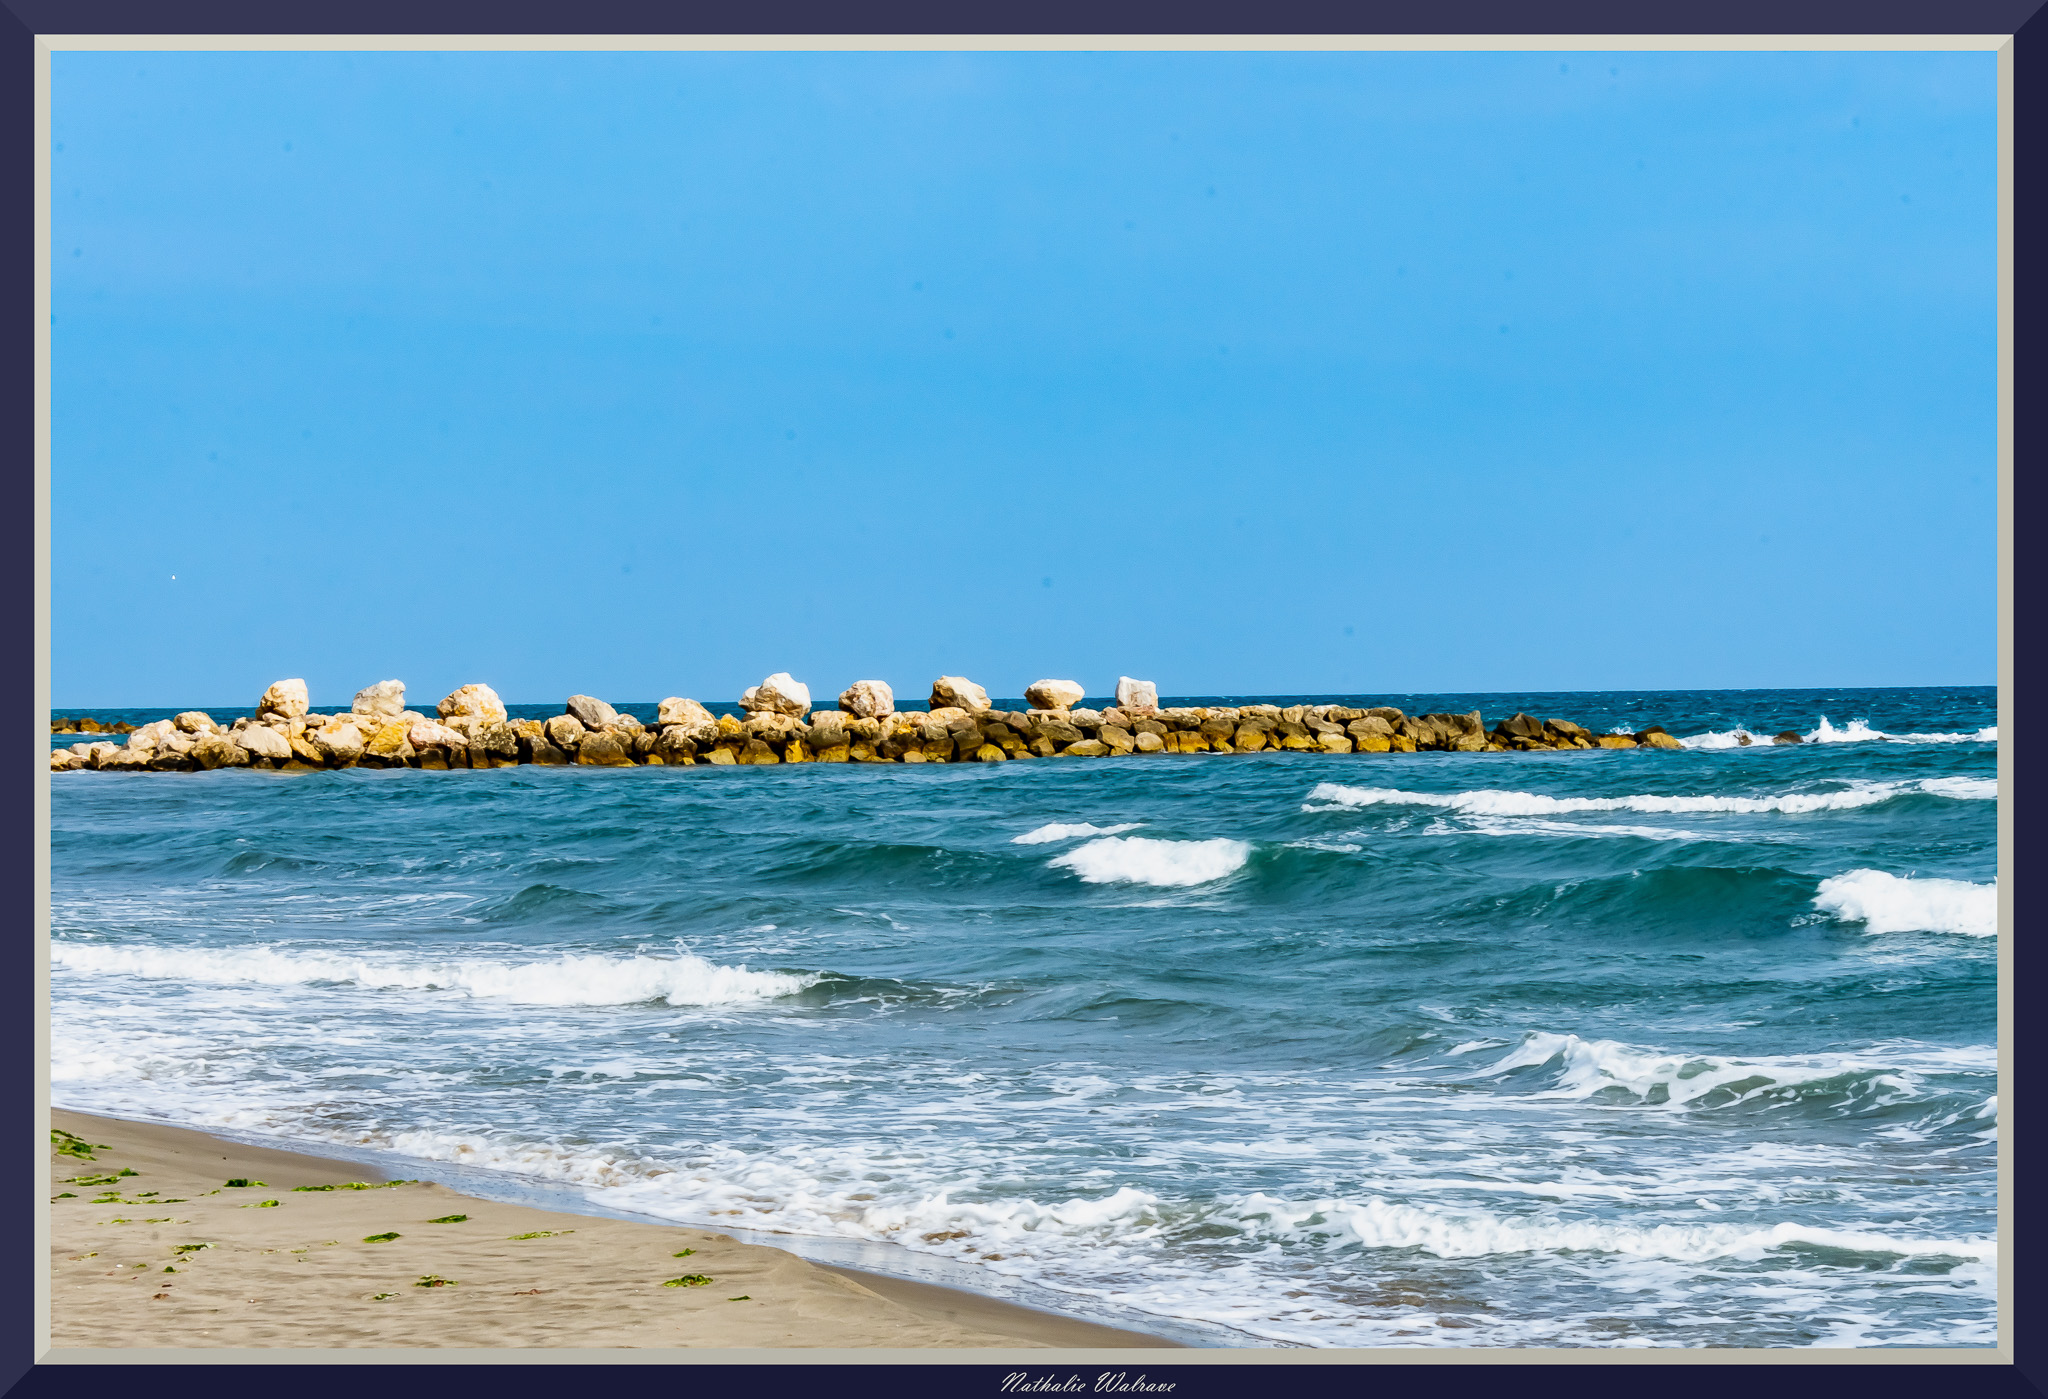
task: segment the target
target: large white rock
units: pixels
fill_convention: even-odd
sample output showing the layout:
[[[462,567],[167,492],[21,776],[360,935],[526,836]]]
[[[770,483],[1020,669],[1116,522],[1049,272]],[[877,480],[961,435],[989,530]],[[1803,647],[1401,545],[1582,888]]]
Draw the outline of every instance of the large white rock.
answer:
[[[1118,707],[1130,713],[1156,712],[1159,706],[1157,688],[1153,682],[1124,676],[1119,678],[1115,693]]]
[[[356,693],[351,708],[352,713],[381,717],[396,718],[403,712],[405,689],[403,682],[398,680],[385,680],[371,685]]]
[[[758,685],[747,689],[740,698],[739,705],[750,713],[770,712],[799,717],[809,712],[811,700],[807,686],[795,680],[789,673],[781,672],[768,677]]]
[[[438,704],[438,714],[444,721],[457,715],[503,723],[508,717],[506,709],[496,692],[487,685],[467,684],[452,692]]]
[[[361,757],[365,744],[364,736],[357,725],[341,716],[337,716],[327,724],[309,735],[310,741],[321,756],[331,762],[348,762]]]
[[[284,679],[271,684],[262,695],[257,708],[259,717],[273,714],[288,718],[303,717],[308,711],[310,703],[308,687],[304,679]]]
[[[932,710],[948,707],[955,707],[971,713],[986,711],[991,707],[986,691],[970,680],[957,676],[941,676],[933,684],[929,704]]]
[[[694,699],[679,697],[669,697],[659,703],[656,727],[683,725],[689,726],[714,724],[715,720],[708,710]]]
[[[172,720],[157,720],[139,727],[127,737],[127,746],[138,751],[150,751],[155,749],[166,735],[176,730]]]
[[[276,729],[264,724],[252,724],[234,735],[235,741],[249,753],[279,762],[289,761],[293,755],[288,739]]]
[[[862,680],[855,683],[839,695],[839,709],[860,718],[878,718],[895,712],[892,688],[885,682],[878,680]]]
[[[468,741],[463,734],[443,724],[421,718],[413,721],[407,729],[407,740],[416,751],[430,747],[457,748],[465,747]]]
[[[1068,680],[1042,679],[1027,687],[1025,694],[1026,701],[1035,709],[1048,710],[1068,710],[1085,696],[1085,690],[1079,683]]]
[[[211,732],[216,726],[210,716],[200,711],[188,711],[178,714],[172,721],[178,731],[188,734],[202,734]]]
[[[571,696],[566,703],[565,712],[577,718],[589,730],[600,730],[616,723],[619,717],[614,707],[603,701],[590,696],[580,694]]]

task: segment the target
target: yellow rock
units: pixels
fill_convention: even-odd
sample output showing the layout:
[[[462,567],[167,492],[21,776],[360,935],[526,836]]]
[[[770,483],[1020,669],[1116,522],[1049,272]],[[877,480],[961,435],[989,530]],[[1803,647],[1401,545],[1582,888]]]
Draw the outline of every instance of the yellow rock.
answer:
[[[925,743],[922,751],[927,762],[945,762],[950,760],[953,755],[953,743],[949,740],[936,740]]]
[[[712,765],[734,765],[737,761],[732,750],[728,747],[720,746],[712,749],[706,756],[705,761]]]
[[[1360,752],[1384,753],[1390,751],[1390,739],[1388,735],[1376,733],[1370,733],[1354,740],[1354,750]]]
[[[1109,746],[1097,739],[1090,739],[1070,744],[1060,752],[1063,756],[1101,757],[1112,751]]]
[[[718,737],[722,739],[727,738],[736,738],[744,734],[744,727],[740,721],[730,714],[720,716],[716,725]]]
[[[1049,757],[1054,755],[1057,751],[1049,738],[1041,736],[1034,739],[1029,746],[1031,752],[1041,757]]]
[[[650,752],[645,756],[644,761],[646,765],[666,765],[666,760],[661,753]]]
[[[851,761],[860,762],[871,762],[880,760],[873,745],[867,742],[855,742],[849,745],[847,756]]]
[[[1333,733],[1324,733],[1318,736],[1320,745],[1324,751],[1332,753],[1350,753],[1353,749],[1352,739],[1345,735]]]
[[[1680,742],[1669,734],[1664,732],[1651,732],[1642,736],[1640,746],[1652,747],[1671,750],[1681,750],[1683,746]]]
[[[782,760],[768,743],[759,739],[751,739],[746,745],[739,755],[739,761],[744,764],[761,765],[778,765]]]
[[[844,763],[850,760],[850,745],[840,744],[820,750],[815,756],[816,761],[826,763]]]
[[[1281,739],[1279,746],[1284,749],[1295,751],[1311,751],[1316,750],[1321,746],[1302,735],[1296,734],[1289,734]]]
[[[449,766],[444,750],[437,747],[429,747],[419,753],[419,767],[428,770],[448,770]]]
[[[1271,737],[1266,731],[1255,728],[1239,730],[1234,741],[1234,746],[1238,751],[1253,752],[1259,751],[1267,746]]]
[[[300,735],[293,735],[288,740],[294,755],[301,760],[314,766],[325,767],[325,759],[309,740]]]
[[[1134,736],[1134,748],[1139,753],[1160,753],[1166,751],[1166,745],[1162,735],[1142,730]]]
[[[799,763],[811,761],[811,756],[803,743],[799,740],[790,740],[785,747],[783,753],[783,761],[790,763]]]
[[[906,763],[924,763],[928,760],[923,750],[919,748],[913,747],[905,750],[900,761]]]
[[[975,760],[982,762],[997,762],[1006,761],[1007,756],[1000,747],[992,743],[983,743],[974,753]]]
[[[1638,746],[1632,736],[1617,734],[1600,735],[1597,741],[1598,748],[1609,749],[1634,748]]]
[[[1389,751],[1412,753],[1416,751],[1416,745],[1413,738],[1406,735],[1396,734],[1389,737]]]

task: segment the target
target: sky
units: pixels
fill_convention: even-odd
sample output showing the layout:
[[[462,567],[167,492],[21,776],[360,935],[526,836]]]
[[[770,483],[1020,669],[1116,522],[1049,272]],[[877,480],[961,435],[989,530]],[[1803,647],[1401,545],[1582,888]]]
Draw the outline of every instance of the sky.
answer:
[[[273,679],[304,677],[319,708],[396,677],[417,709],[472,681],[513,701],[730,699],[771,672],[791,671],[823,704],[857,678],[921,699],[937,674],[967,675],[1000,697],[1052,676],[1105,695],[1127,674],[1179,695],[1991,684],[1996,681],[1995,74],[1992,54],[1557,54],[56,54],[53,58],[52,703],[61,706],[249,705]]]

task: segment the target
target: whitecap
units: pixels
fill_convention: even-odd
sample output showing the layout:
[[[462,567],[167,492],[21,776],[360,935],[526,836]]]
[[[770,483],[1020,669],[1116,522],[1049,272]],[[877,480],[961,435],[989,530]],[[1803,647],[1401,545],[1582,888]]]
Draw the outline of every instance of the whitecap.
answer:
[[[1087,823],[1070,824],[1052,823],[1012,838],[1011,843],[1025,845],[1051,843],[1091,836],[1113,835],[1139,828],[1143,823],[1126,823],[1103,827]]]
[[[1183,887],[1210,882],[1230,875],[1247,863],[1251,848],[1248,842],[1221,838],[1199,841],[1176,841],[1114,836],[1096,839],[1049,862],[1051,867],[1071,870],[1087,883],[1133,883],[1164,887]]]
[[[1534,817],[1587,812],[1793,814],[1852,809],[1872,805],[1912,792],[1958,799],[1997,799],[1997,783],[1992,779],[1952,777],[1893,782],[1853,781],[1843,790],[1828,792],[1798,792],[1770,796],[1666,795],[1639,794],[1616,797],[1556,797],[1517,791],[1485,789],[1439,794],[1387,788],[1363,788],[1324,782],[1311,790],[1304,812],[1383,805],[1432,807],[1472,816]]]
[[[516,962],[470,958],[440,961],[284,951],[262,945],[238,949],[160,949],[57,942],[51,948],[52,966],[83,973],[218,984],[249,983],[278,986],[338,983],[369,989],[454,992],[470,997],[536,1005],[628,1005],[660,1000],[672,1005],[708,1006],[761,1001],[798,992],[822,979],[816,974],[794,975],[715,964],[693,955],[612,957],[576,953],[538,961]]]
[[[1874,869],[1857,869],[1821,882],[1813,902],[1815,906],[1845,922],[1862,922],[1867,933],[1935,932],[1985,937],[1998,934],[1997,883],[1979,884],[1953,879],[1900,877]]]

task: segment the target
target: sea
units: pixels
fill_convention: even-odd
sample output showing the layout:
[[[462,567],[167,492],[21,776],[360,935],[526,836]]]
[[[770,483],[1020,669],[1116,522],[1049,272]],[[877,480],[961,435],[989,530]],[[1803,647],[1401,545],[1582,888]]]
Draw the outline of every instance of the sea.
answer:
[[[955,1285],[1204,1345],[1251,1347],[1987,1347],[1997,1342],[1997,707],[1988,688],[1181,698],[1166,703],[1321,702],[1573,718],[1600,733],[1663,724],[1682,751],[1196,755],[924,765],[69,774],[51,777],[50,1086],[56,1105],[320,1150],[510,1200],[707,1226],[823,1259]],[[140,724],[174,709],[80,711]]]

